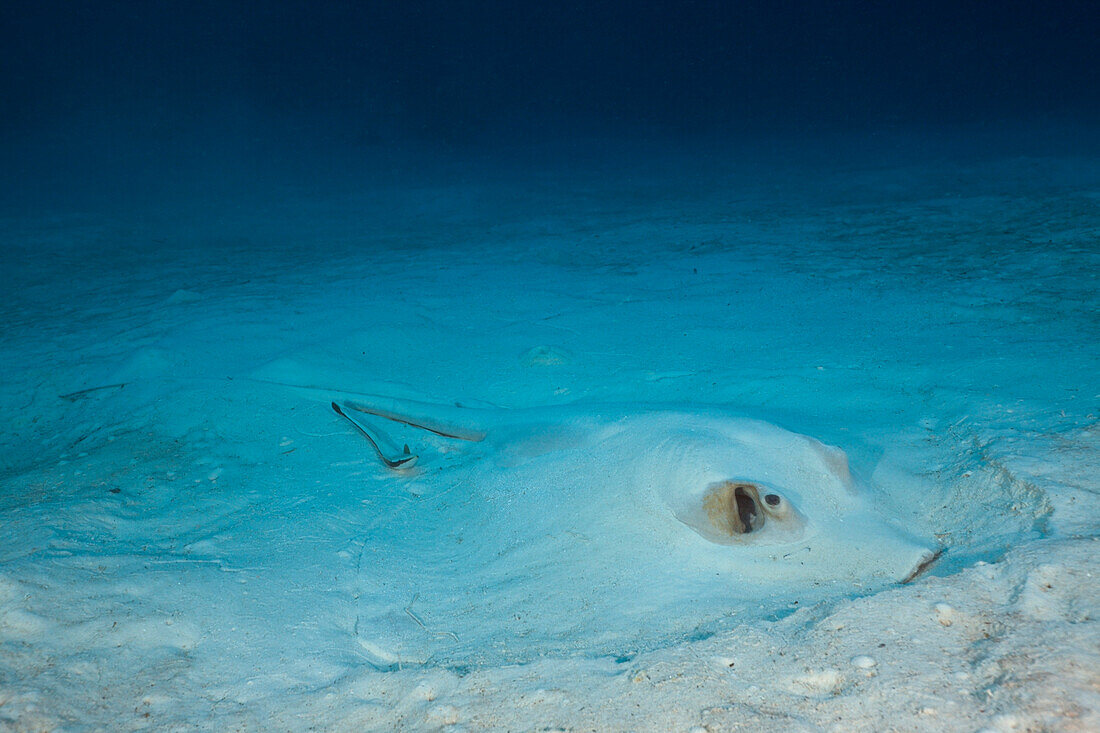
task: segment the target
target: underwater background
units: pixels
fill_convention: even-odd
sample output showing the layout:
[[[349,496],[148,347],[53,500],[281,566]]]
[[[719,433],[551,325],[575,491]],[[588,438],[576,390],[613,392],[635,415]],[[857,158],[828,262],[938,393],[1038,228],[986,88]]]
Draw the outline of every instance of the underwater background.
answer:
[[[157,2],[18,3],[0,11],[0,726],[14,730],[184,729],[297,730],[1094,730],[1100,727],[1100,594],[1096,558],[1100,503],[1100,29],[1092,2],[981,2]],[[812,532],[849,542],[843,559],[804,545],[711,544],[682,519],[720,462],[706,448],[728,436],[756,451],[728,479],[778,482]],[[418,456],[413,470],[391,471],[331,404],[376,400],[488,422],[486,442],[463,441],[369,414],[359,417],[383,454]],[[838,509],[813,474],[850,488],[862,511],[940,554],[912,579],[885,575],[885,545]]]
[[[213,205],[232,195],[241,214],[298,190],[315,197],[384,186],[388,175],[411,179],[463,174],[475,182],[503,169],[524,176],[557,164],[585,168],[651,161],[687,153],[681,171],[723,156],[759,155],[836,165],[836,158],[869,162],[942,156],[1094,153],[1100,82],[1095,56],[1096,10],[1088,2],[866,3],[585,2],[524,5],[508,2],[274,2],[270,3],[78,2],[16,3],[3,11],[0,89],[5,208],[115,207],[136,219],[152,205],[173,206],[187,198]]]

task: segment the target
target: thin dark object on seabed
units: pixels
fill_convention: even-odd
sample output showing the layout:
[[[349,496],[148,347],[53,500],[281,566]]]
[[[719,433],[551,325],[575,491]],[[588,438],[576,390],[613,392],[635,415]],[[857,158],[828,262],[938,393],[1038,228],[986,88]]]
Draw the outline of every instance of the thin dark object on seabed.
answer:
[[[408,446],[404,446],[404,454],[400,457],[396,459],[391,459],[385,455],[373,437],[364,426],[356,420],[349,416],[333,401],[330,406],[337,414],[346,419],[365,437],[372,447],[381,461],[389,468],[394,469],[409,468],[415,463],[417,456],[411,455]]]
[[[115,388],[120,389],[125,387],[127,383],[114,383],[85,389],[66,394],[59,395],[59,398],[73,402],[93,392]]]

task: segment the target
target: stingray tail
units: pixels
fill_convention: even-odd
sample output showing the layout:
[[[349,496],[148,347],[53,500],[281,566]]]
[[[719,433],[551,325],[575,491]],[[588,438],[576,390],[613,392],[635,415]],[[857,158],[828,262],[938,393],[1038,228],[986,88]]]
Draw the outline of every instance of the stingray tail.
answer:
[[[404,446],[403,454],[395,458],[391,458],[385,454],[374,437],[364,425],[345,413],[336,403],[332,401],[331,406],[336,413],[350,422],[366,439],[384,465],[391,469],[401,469],[410,468],[416,463],[418,456],[411,453],[407,445]]]
[[[470,415],[473,411],[468,409],[379,396],[369,400],[345,400],[342,404],[346,408],[431,432],[444,437],[473,442],[483,441],[487,434],[485,430],[468,424],[459,424],[470,422]]]

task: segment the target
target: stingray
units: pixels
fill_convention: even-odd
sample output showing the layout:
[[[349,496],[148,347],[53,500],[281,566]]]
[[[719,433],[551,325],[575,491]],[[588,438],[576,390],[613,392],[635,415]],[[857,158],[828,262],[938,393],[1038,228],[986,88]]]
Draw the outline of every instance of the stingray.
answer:
[[[697,638],[734,624],[771,617],[834,598],[863,594],[913,579],[937,557],[937,550],[881,515],[852,479],[844,452],[812,438],[715,408],[610,406],[525,409],[471,409],[380,397],[363,397],[331,406],[366,436],[390,473],[392,496],[364,537],[360,560],[356,636],[372,663],[382,668],[428,663],[455,666],[526,662],[544,655],[626,656],[681,639]],[[407,447],[389,456],[381,445],[386,424],[423,436],[416,455]]]

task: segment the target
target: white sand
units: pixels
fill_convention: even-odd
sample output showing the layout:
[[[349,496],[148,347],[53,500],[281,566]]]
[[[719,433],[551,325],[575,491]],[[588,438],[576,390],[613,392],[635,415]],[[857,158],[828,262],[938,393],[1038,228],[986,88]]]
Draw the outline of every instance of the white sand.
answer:
[[[4,223],[0,411],[0,723],[13,730],[929,730],[1100,730],[1100,421],[1100,178],[1095,161],[1019,158],[887,168],[850,166],[834,174],[713,167],[686,179],[641,166],[620,178],[586,172],[400,187],[385,195],[295,200],[247,216],[211,205],[131,219],[122,214],[9,217]],[[401,563],[400,536],[386,530],[428,491],[460,492],[475,473],[444,468],[491,458],[410,429],[386,429],[424,454],[416,479],[390,474],[327,404],[327,389],[523,408],[580,403],[715,405],[841,446],[868,498],[889,518],[947,548],[930,573],[907,585],[855,582],[826,595],[779,575],[782,597],[750,601],[733,592],[718,625],[686,594],[636,647],[603,636],[596,613],[558,645],[527,644],[521,665],[427,653],[427,663],[381,665],[361,605],[372,577],[371,562]],[[497,610],[443,629],[427,595],[396,606],[398,622],[491,644],[520,644]],[[600,586],[603,557],[545,579],[604,610],[648,602],[645,594]],[[666,583],[675,566],[639,541],[629,548]],[[473,533],[468,556],[440,548],[441,559],[475,562],[488,536]],[[618,524],[595,523],[605,549],[630,533]],[[523,509],[487,524],[495,532],[523,527]],[[524,577],[514,598],[538,597],[540,577]],[[550,504],[550,519],[578,512]]]

